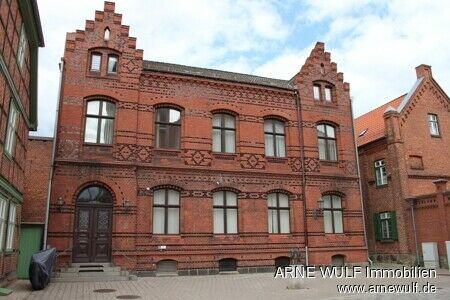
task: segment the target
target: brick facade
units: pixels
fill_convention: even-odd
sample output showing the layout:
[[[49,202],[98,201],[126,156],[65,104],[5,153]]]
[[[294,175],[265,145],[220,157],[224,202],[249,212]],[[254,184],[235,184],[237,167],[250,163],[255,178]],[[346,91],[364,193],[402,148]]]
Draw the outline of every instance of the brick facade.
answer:
[[[5,213],[4,217],[8,217],[12,213],[10,208],[16,206],[16,211],[14,219],[14,232],[10,248],[8,244],[7,221],[0,235],[0,284],[6,279],[14,278],[16,274],[16,267],[18,256],[21,215],[24,187],[24,181],[25,157],[27,149],[27,142],[29,130],[36,130],[37,48],[43,46],[42,33],[40,29],[39,17],[35,1],[3,0],[0,4],[0,199],[6,203],[0,213]],[[15,123],[11,117],[12,106],[18,114]],[[14,128],[11,124],[15,125],[15,129],[8,139],[7,128]],[[7,139],[13,142],[7,150]],[[24,34],[21,42],[22,30]]]
[[[76,199],[81,190],[93,183],[102,185],[113,194],[112,237],[112,263],[131,270],[153,272],[160,260],[176,260],[180,274],[218,268],[218,261],[223,258],[235,258],[239,271],[251,268],[273,268],[275,258],[289,256],[291,249],[309,247],[309,264],[330,264],[333,255],[344,255],[347,263],[359,263],[367,260],[352,121],[349,87],[321,43],[317,43],[300,71],[289,81],[191,67],[144,61],[142,50],[135,49],[136,39],[128,36],[129,27],[121,24],[121,15],[114,12],[114,3],[105,2],[104,11],[96,11],[94,21],[86,21],[85,29],[68,34],[65,45],[62,92],[59,105],[54,176],[51,193],[48,243],[60,251],[59,265],[69,264],[73,259],[75,218],[77,206]],[[112,145],[84,144],[86,102],[93,99],[105,99],[115,104],[114,135]],[[153,191],[159,187],[170,187],[180,191],[180,235],[157,235],[152,233]],[[213,234],[213,212],[212,193],[218,190],[231,190],[238,194],[238,234]],[[180,150],[156,149],[155,110],[162,105],[181,109],[181,135]],[[236,152],[231,154],[212,152],[212,116],[213,112],[228,112],[236,117]],[[289,196],[290,234],[268,234],[267,194],[272,191],[279,191]],[[337,193],[342,197],[344,234],[325,234],[323,217],[318,200],[326,193]],[[267,117],[284,122],[285,130],[286,157],[265,157],[263,122]],[[337,139],[337,161],[319,160],[316,124],[322,122],[335,126]],[[333,102],[313,100],[313,82],[321,82],[333,87]],[[119,55],[118,75],[107,74],[106,59],[108,54]],[[100,72],[89,72],[90,56],[94,52],[103,55]],[[110,40],[104,40],[104,28],[110,29]]]
[[[433,78],[430,66],[421,65],[416,68],[417,81],[410,92],[356,119],[355,126],[357,136],[361,177],[363,184],[363,195],[366,217],[369,252],[375,260],[384,261],[411,262],[416,258],[416,246],[410,204],[415,203],[415,223],[418,236],[418,248],[421,253],[421,242],[439,242],[439,254],[444,255],[444,241],[450,239],[450,230],[445,226],[441,226],[441,222],[448,222],[448,213],[441,216],[437,207],[448,211],[449,202],[445,198],[445,192],[436,191],[435,179],[450,179],[450,161],[444,158],[450,157],[450,137],[449,98]],[[376,240],[374,221],[374,214],[389,211],[396,211],[398,238],[393,240]],[[382,159],[386,162],[387,176],[387,184],[380,186],[376,185],[374,162]],[[439,124],[439,136],[434,136],[430,133],[428,114],[437,115]],[[436,199],[439,195],[444,195],[441,202]],[[439,234],[433,233],[435,229],[439,230]]]

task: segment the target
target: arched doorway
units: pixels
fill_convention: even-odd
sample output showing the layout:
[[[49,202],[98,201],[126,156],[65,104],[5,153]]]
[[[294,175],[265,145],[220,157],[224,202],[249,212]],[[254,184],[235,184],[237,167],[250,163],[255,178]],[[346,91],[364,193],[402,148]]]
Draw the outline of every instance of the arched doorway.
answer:
[[[76,206],[74,232],[74,241],[73,262],[109,262],[111,259],[111,240],[112,218],[113,198],[111,193],[105,188],[99,185],[92,185],[83,189],[79,194],[76,200]]]

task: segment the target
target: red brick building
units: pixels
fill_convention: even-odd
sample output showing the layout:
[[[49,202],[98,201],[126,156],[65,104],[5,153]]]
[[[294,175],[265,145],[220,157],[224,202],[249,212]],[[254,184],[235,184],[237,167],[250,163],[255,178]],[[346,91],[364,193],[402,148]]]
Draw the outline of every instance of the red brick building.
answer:
[[[37,64],[38,48],[44,45],[38,10],[36,1],[2,0],[0,4],[0,154],[0,284],[16,276],[19,247],[21,212],[23,207],[25,157],[27,149],[27,140],[29,131],[37,129]]]
[[[121,15],[114,12],[114,3],[105,2],[104,11],[96,11],[94,21],[86,21],[85,29],[67,34],[62,71],[62,83],[57,130],[54,176],[51,192],[48,243],[60,250],[60,265],[75,262],[110,262],[134,271],[151,272],[165,268],[176,268],[179,274],[200,274],[215,273],[219,270],[237,270],[247,272],[270,269],[277,263],[284,263],[292,248],[308,249],[309,264],[350,263],[359,263],[367,260],[349,91],[349,86],[321,42],[317,44],[298,73],[288,81],[235,73],[143,60],[143,50],[136,49],[136,39],[128,36],[129,27],[121,24]]]
[[[380,261],[414,262],[417,254],[421,255],[421,242],[438,242],[441,261],[445,259],[445,241],[450,239],[450,204],[445,182],[450,178],[450,120],[448,97],[432,76],[431,66],[421,65],[416,68],[417,80],[409,93],[401,96],[366,114],[355,119],[355,132],[357,136],[360,169],[363,186],[363,195],[366,218],[369,252],[373,259]]]

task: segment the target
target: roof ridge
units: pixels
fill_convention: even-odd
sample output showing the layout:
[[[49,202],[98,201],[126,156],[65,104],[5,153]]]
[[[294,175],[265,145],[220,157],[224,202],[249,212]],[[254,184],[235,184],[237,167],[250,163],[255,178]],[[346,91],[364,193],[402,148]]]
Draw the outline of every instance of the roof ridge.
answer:
[[[355,118],[358,119],[371,113],[382,108],[391,103],[398,100],[399,98],[404,97],[408,94],[406,93],[403,94],[393,99],[373,109]]]

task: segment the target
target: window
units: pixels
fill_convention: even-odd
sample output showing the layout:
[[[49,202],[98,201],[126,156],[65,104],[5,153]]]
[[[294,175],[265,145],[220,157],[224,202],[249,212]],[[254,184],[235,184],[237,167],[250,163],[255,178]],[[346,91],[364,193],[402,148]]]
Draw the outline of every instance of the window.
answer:
[[[440,135],[438,118],[436,114],[428,114],[428,118],[430,134],[434,136],[438,136]]]
[[[336,195],[325,195],[322,197],[323,205],[324,229],[324,233],[343,233],[343,213],[342,209],[341,198]]]
[[[237,194],[233,192],[229,191],[218,191],[213,194],[213,200],[214,222],[214,234],[237,234],[237,221],[238,213],[237,198]]]
[[[219,272],[232,272],[237,270],[237,260],[232,258],[225,258],[220,260],[219,261]]]
[[[22,68],[24,63],[25,58],[26,40],[26,35],[25,28],[24,24],[22,24],[20,33],[20,37],[19,42],[17,54],[17,61],[19,68]]]
[[[91,63],[90,70],[93,72],[100,72],[101,62],[101,54],[97,53],[93,53],[92,55],[91,53]]]
[[[87,143],[108,144],[112,144],[113,140],[114,127],[115,109],[115,104],[111,102],[102,100],[97,100],[93,101],[87,101],[87,107],[85,133],[84,141]]]
[[[374,213],[375,234],[376,240],[398,240],[397,228],[396,219],[396,211],[389,211],[391,212]]]
[[[19,115],[19,112],[12,98],[11,97],[10,104],[10,110],[8,120],[7,131],[5,141],[5,151],[9,156],[13,156],[14,154],[14,150],[17,137],[17,131]]]
[[[282,193],[272,193],[268,195],[268,225],[269,233],[290,233],[289,205],[288,196]]]
[[[379,186],[386,185],[387,183],[387,177],[386,164],[384,160],[382,159],[383,160],[379,160],[375,161],[374,165],[375,167],[375,175],[376,185]]]
[[[313,92],[314,98],[315,100],[319,100],[321,99],[320,95],[320,91],[321,87],[320,85],[313,85]]]
[[[16,204],[10,202],[9,207],[8,226],[7,231],[6,250],[12,250],[14,246],[14,235],[16,224]]]
[[[325,100],[331,102],[332,100],[332,91],[331,87],[325,87]]]
[[[325,124],[319,124],[317,127],[318,135],[319,157],[320,160],[336,161],[337,159],[336,142],[335,129],[333,126]]]
[[[221,113],[223,114],[213,114],[213,151],[216,152],[235,153],[235,117],[231,115]]]
[[[116,55],[109,55],[108,58],[108,74],[117,74],[118,66],[118,56]]]
[[[280,121],[273,119],[268,119],[264,121],[265,141],[265,155],[272,157],[285,157],[285,132],[284,123]]]
[[[110,32],[109,28],[106,28],[104,32],[104,39],[105,41],[109,41],[110,37]]]
[[[156,112],[156,147],[161,149],[179,149],[180,145],[181,116],[180,111],[170,108],[159,108]]]
[[[153,234],[179,234],[179,221],[180,199],[180,194],[178,191],[171,189],[159,189],[154,191],[153,198]]]
[[[8,207],[8,201],[0,196],[0,251],[4,249],[5,232],[7,219]]]

